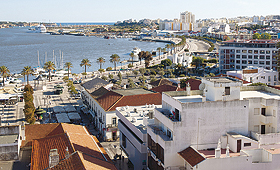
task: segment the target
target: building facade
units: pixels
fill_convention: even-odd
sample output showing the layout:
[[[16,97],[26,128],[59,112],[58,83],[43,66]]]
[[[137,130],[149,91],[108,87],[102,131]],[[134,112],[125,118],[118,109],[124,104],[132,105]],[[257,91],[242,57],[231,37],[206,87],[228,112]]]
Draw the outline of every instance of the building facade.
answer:
[[[244,69],[249,66],[263,67],[264,68],[269,70],[271,69],[276,70],[277,68],[277,62],[275,58],[277,54],[277,50],[276,45],[278,41],[274,40],[229,40],[231,41],[227,41],[223,42],[222,46],[219,47],[219,61],[220,71],[221,73],[225,73],[226,71],[239,70]]]

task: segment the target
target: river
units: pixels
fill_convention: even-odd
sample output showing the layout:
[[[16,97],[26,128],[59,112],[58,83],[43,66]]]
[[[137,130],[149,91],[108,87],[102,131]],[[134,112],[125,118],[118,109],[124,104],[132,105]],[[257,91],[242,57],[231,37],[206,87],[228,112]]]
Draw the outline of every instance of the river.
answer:
[[[60,58],[60,51],[63,52],[63,63],[68,62],[72,62],[73,66],[72,71],[74,73],[79,73],[84,71],[84,68],[80,67],[81,59],[87,58],[90,60],[92,65],[87,71],[99,70],[99,64],[96,62],[99,57],[105,58],[105,62],[102,68],[113,67],[113,63],[108,62],[112,54],[119,54],[121,61],[130,59],[129,55],[134,47],[137,47],[145,51],[150,51],[155,50],[159,47],[164,48],[166,43],[154,42],[145,42],[133,41],[130,39],[105,39],[93,36],[89,37],[83,36],[61,35],[51,35],[43,33],[38,33],[30,32],[25,26],[20,28],[10,28],[0,29],[0,66],[5,65],[9,69],[11,73],[19,73],[25,66],[38,67],[38,56],[37,52],[39,51],[39,62],[41,67],[47,61],[55,61],[52,59],[56,58],[55,63],[58,70],[62,65],[62,61]]]

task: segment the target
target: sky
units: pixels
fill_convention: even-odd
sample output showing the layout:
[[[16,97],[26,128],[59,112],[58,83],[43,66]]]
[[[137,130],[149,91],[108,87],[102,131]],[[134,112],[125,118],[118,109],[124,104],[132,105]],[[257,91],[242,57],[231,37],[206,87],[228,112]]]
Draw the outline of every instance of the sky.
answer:
[[[0,0],[0,21],[14,21],[37,22],[111,22],[122,21],[128,19],[135,19],[139,20],[144,18],[151,19],[172,19],[179,18],[180,12],[188,11],[194,13],[196,19],[215,18],[220,18],[224,17],[231,18],[239,16],[270,15],[280,15],[279,11],[280,1],[278,0],[265,0],[267,1],[259,0],[198,0],[194,1],[186,0],[143,0],[139,1],[131,0],[74,0],[76,1],[70,0]]]

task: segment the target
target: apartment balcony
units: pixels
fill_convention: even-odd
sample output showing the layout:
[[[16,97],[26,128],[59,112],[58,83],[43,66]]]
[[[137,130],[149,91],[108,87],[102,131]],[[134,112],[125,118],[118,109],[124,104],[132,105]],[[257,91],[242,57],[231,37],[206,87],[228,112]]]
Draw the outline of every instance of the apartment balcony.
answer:
[[[173,141],[172,137],[167,136],[165,132],[158,126],[154,124],[152,125],[148,125],[147,130],[148,133],[155,142],[160,144],[164,149],[166,145],[166,143],[166,142],[170,142]],[[167,145],[167,146],[171,146],[169,145]]]
[[[261,116],[260,121],[264,124],[272,124],[273,120],[273,116],[272,115],[268,116],[260,115]]]
[[[181,121],[177,120],[175,117],[170,111],[166,109],[156,108],[154,112],[155,113],[155,117],[162,123],[171,130],[174,131],[174,125],[178,123],[181,123]]]

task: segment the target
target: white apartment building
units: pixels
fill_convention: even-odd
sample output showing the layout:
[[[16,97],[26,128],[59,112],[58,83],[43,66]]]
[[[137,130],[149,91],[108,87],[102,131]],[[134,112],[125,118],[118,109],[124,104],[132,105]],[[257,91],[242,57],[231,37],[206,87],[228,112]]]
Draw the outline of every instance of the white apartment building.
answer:
[[[148,167],[150,170],[165,169],[223,169],[253,169],[261,169],[265,167],[272,167],[276,169],[280,167],[280,163],[276,160],[280,155],[276,150],[279,145],[275,145],[275,137],[279,140],[280,122],[280,110],[278,110],[280,103],[280,91],[269,87],[259,86],[242,86],[242,81],[226,77],[218,78],[203,78],[200,87],[201,90],[195,90],[191,91],[189,86],[186,91],[178,92],[166,92],[162,94],[162,108],[155,108],[154,124],[150,124],[147,129],[148,137]],[[267,150],[266,145],[274,146],[275,150]]]
[[[277,64],[277,62],[275,58],[277,54],[277,50],[276,45],[278,41],[276,40],[240,40],[236,39],[238,40],[231,40],[223,42],[223,43],[219,48],[219,63],[220,71],[221,73],[225,73],[227,71],[237,70],[244,69],[249,66],[262,67],[263,67],[269,70],[271,69],[276,70]]]
[[[227,71],[227,75],[234,76],[235,76],[246,81],[248,81],[252,83],[263,83],[267,85],[278,85],[278,72],[271,69],[272,70],[268,70],[262,67],[258,67],[250,66],[246,68],[241,70],[231,71]]]
[[[119,118],[118,122],[118,126],[120,134],[120,146],[134,166],[134,170],[138,170],[147,169],[147,125],[154,123],[153,114],[154,116],[154,108],[158,108],[162,105],[145,105],[143,106],[128,106],[120,107],[116,108],[116,114]]]
[[[177,64],[181,64],[186,67],[190,67],[191,66],[192,58],[193,58],[191,54],[192,53],[187,52],[187,53],[178,54],[174,54],[171,59],[173,63]]]

